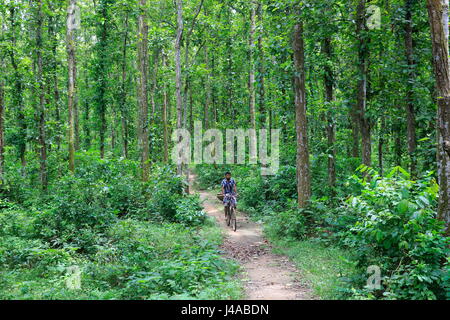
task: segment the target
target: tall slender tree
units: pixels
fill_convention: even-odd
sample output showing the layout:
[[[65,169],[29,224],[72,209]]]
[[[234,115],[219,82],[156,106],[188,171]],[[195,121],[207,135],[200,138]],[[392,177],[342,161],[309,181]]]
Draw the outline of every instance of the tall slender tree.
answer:
[[[10,48],[9,53],[13,70],[14,93],[13,94],[13,104],[17,113],[17,122],[19,130],[19,134],[17,143],[17,147],[22,167],[22,173],[25,173],[24,169],[26,165],[26,159],[25,155],[26,149],[26,137],[27,125],[24,110],[24,82],[21,68],[20,67],[20,59],[18,56],[18,47],[17,38],[19,35],[20,26],[18,20],[19,13],[14,3],[10,3],[9,11],[10,15]]]
[[[142,180],[147,182],[149,175],[150,166],[149,161],[149,145],[148,122],[148,36],[147,13],[147,4],[146,0],[140,0],[139,3],[138,34],[138,58],[139,80],[138,94],[139,110],[139,130],[141,154]]]
[[[249,89],[249,101],[250,119],[251,127],[256,130],[256,102],[255,79],[255,64],[254,60],[255,52],[255,43],[256,21],[256,5],[254,0],[250,1],[250,20],[249,43],[249,85],[248,83]]]
[[[0,184],[3,184],[4,164],[4,125],[5,104],[4,93],[4,80],[3,75],[0,75]],[[3,69],[4,67],[3,56],[2,52],[0,52],[0,68]]]
[[[157,45],[154,50],[153,57],[153,67],[151,71],[151,89],[150,93],[151,103],[151,114],[150,118],[151,118],[153,123],[155,121],[156,109],[156,99],[158,82],[159,62],[160,57],[161,53],[161,48]]]
[[[58,44],[57,34],[56,30],[59,17],[56,13],[49,16],[48,29],[48,33],[51,49],[50,65],[51,73],[51,77],[53,81],[52,89],[53,89],[54,115],[56,123],[57,129],[55,140],[56,140],[57,148],[59,151],[61,147],[61,107],[60,91],[59,89],[58,72],[58,54],[57,50]],[[49,10],[54,10],[56,9],[52,6],[52,2],[48,2]]]
[[[364,165],[371,166],[371,131],[369,119],[366,112],[367,102],[367,84],[368,62],[368,39],[366,20],[366,0],[359,0],[357,7],[356,28],[356,32],[358,40],[358,88],[357,101],[359,122],[359,126],[361,131],[362,147],[362,161]]]
[[[263,36],[264,32],[263,23],[263,15],[262,4],[261,0],[258,0],[256,10],[257,21],[258,39],[258,72],[257,83],[259,94],[259,114],[260,122],[262,127],[266,128],[267,114],[266,106],[265,85],[265,65],[263,45]]]
[[[120,95],[120,106],[121,118],[122,134],[122,138],[123,156],[128,159],[128,115],[126,107],[127,95],[127,90],[126,86],[127,78],[127,57],[128,35],[129,13],[127,9],[125,18],[123,36],[122,59],[122,67]]]
[[[450,69],[448,35],[448,24],[449,20],[448,13],[449,0],[427,0],[428,13],[431,31],[433,60],[434,71],[436,80],[438,111],[437,117],[438,121],[438,162],[439,198],[438,217],[445,222],[447,235],[450,235]]]
[[[181,91],[182,87],[181,61],[181,44],[183,33],[183,27],[184,29],[183,20],[183,5],[182,0],[177,0],[176,4],[177,6],[177,28],[175,46],[175,55],[176,85],[176,99],[177,121],[177,129],[181,129],[183,125],[182,121],[183,113],[183,100]],[[177,167],[177,173],[182,176],[182,166],[179,164]]]
[[[188,113],[192,112],[192,104],[187,104],[190,100],[188,95],[192,95],[191,90],[191,78],[189,70],[190,64],[189,54],[192,34],[195,29],[198,17],[200,13],[203,6],[204,0],[200,0],[200,2],[195,12],[195,14],[189,28],[186,28],[187,32],[183,33],[183,38],[185,45],[184,67],[186,70],[184,80],[185,80],[183,100],[184,105],[183,106],[183,126],[187,128]],[[192,117],[191,120],[192,123]]]
[[[306,107],[305,62],[303,30],[303,22],[298,22],[294,27],[293,41],[294,61],[294,84],[296,125],[297,147],[296,167],[298,207],[302,207],[306,206],[311,196],[310,167],[309,156],[308,137]]]
[[[166,81],[164,81],[163,86],[163,110],[162,114],[163,130],[163,144],[164,142],[163,151],[163,159],[166,164],[169,160],[168,152],[169,146],[169,139],[168,116],[168,109],[170,108],[169,103],[168,94],[168,90],[167,86]],[[167,54],[163,51],[162,54],[162,65],[166,68],[168,68]]]
[[[210,124],[210,111],[212,99],[211,77],[211,73],[209,57],[209,51],[208,44],[207,42],[204,46],[205,65],[207,70],[206,78],[205,83],[205,90],[206,88],[204,107],[204,120],[203,124],[205,129],[208,129]]]
[[[405,0],[405,17],[404,34],[406,58],[408,67],[408,75],[406,87],[406,103],[407,125],[408,152],[410,157],[410,171],[413,177],[417,174],[416,170],[417,164],[415,152],[417,147],[416,134],[416,121],[414,101],[414,85],[416,77],[414,52],[413,35],[413,19],[412,13],[414,1],[412,0]]]
[[[47,151],[46,140],[45,117],[45,87],[43,71],[43,39],[42,35],[43,23],[43,15],[42,0],[36,0],[37,11],[36,16],[37,25],[36,26],[36,46],[37,68],[37,79],[39,94],[38,120],[39,124],[39,133],[40,155],[40,175],[41,185],[44,190],[46,190],[48,185],[47,170]]]
[[[323,42],[323,51],[326,58],[324,69],[325,99],[328,104],[328,107],[326,121],[327,145],[328,153],[328,179],[330,187],[331,187],[333,191],[336,183],[336,154],[335,143],[336,137],[335,128],[335,124],[333,116],[333,110],[332,110],[335,98],[334,95],[334,76],[332,68],[332,51],[331,36],[326,36]]]
[[[69,131],[68,138],[69,160],[69,170],[75,173],[75,117],[77,97],[77,77],[76,54],[76,43],[77,13],[77,0],[69,0],[67,15],[66,41],[68,60],[68,99]]]
[[[95,109],[97,112],[100,123],[98,127],[100,140],[100,155],[103,160],[105,153],[105,137],[107,129],[107,123],[106,114],[108,101],[107,100],[108,80],[109,58],[110,24],[110,7],[114,1],[111,0],[102,0],[98,3],[97,10],[98,19],[97,26],[97,35],[98,41],[96,45],[94,65],[95,63],[94,72],[95,81],[94,83],[96,92],[95,95]]]

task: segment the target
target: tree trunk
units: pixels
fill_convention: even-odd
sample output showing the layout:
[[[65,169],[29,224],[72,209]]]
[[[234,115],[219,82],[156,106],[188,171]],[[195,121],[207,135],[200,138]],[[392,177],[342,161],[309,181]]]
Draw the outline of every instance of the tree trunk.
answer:
[[[413,88],[416,77],[415,72],[415,68],[414,51],[412,34],[413,34],[412,12],[413,0],[405,0],[405,19],[406,21],[404,29],[405,35],[405,40],[406,56],[408,67],[408,79],[406,89],[406,99],[407,129],[408,151],[410,158],[410,170],[412,177],[416,177],[417,174],[416,169],[417,163],[415,154],[416,146],[416,122],[415,115],[414,98],[413,96],[414,92]]]
[[[235,117],[233,90],[234,77],[233,72],[233,61],[232,42],[230,37],[227,37],[226,43],[227,61],[227,77],[226,90],[226,94],[221,97],[223,101],[226,99],[226,105],[224,101],[218,106],[223,106],[221,114],[217,116],[221,119],[220,115],[224,115],[222,116],[228,120],[234,121]],[[228,13],[227,21],[228,25],[232,23]],[[227,114],[225,117],[225,112]],[[231,117],[228,115],[231,114]]]
[[[77,80],[76,57],[75,41],[76,43],[75,28],[76,10],[77,0],[69,0],[68,14],[67,19],[67,33],[66,37],[68,60],[68,102],[69,124],[69,137],[68,141],[69,155],[69,170],[74,173],[75,171],[75,119],[77,88],[76,84]]]
[[[79,102],[78,97],[77,95],[75,99],[74,110],[74,120],[75,122],[74,127],[75,133],[74,131],[75,137],[75,149],[77,152],[80,148],[80,131],[79,112]]]
[[[332,194],[334,195],[334,190],[336,183],[336,167],[335,160],[336,156],[335,143],[336,138],[335,135],[335,125],[333,117],[333,112],[332,110],[334,102],[334,76],[333,71],[331,66],[332,60],[332,56],[331,37],[324,38],[323,50],[327,60],[324,69],[325,73],[324,77],[325,91],[325,99],[328,104],[327,117],[327,139],[328,143],[327,147],[328,153],[328,178],[329,184],[332,190]]]
[[[99,129],[100,143],[100,157],[103,159],[105,155],[105,137],[107,129],[106,110],[107,106],[106,95],[108,78],[107,69],[107,55],[109,38],[108,34],[109,18],[108,9],[109,4],[107,0],[102,0],[101,4],[99,7],[99,28],[97,36],[99,40],[96,54],[98,59],[97,64],[96,76],[97,76],[96,87],[97,85],[96,94],[96,107],[100,123]]]
[[[213,83],[211,87],[212,91],[212,100],[213,114],[214,126],[216,127],[218,122],[218,118],[217,101],[217,96],[214,89],[214,87],[215,89],[214,82]],[[213,79],[214,81],[215,74],[215,55],[213,50],[211,65],[211,76]]]
[[[251,128],[256,129],[256,113],[255,108],[256,102],[255,79],[255,67],[254,62],[255,48],[255,44],[254,40],[256,27],[256,5],[253,0],[250,3],[251,8],[250,11],[250,22],[249,45],[249,64],[250,68],[249,73],[249,102],[250,118]]]
[[[151,97],[152,113],[150,117],[153,123],[155,121],[156,113],[156,95],[158,80],[159,64],[160,48],[156,47],[155,50],[153,57],[153,65],[152,76],[151,83],[152,81],[151,88]]]
[[[295,106],[296,116],[297,155],[296,166],[297,164],[297,185],[298,205],[300,208],[306,206],[311,196],[310,171],[309,155],[307,131],[306,100],[304,54],[303,26],[302,22],[295,24],[293,40],[294,62],[295,69],[294,82]]]
[[[393,134],[394,138],[394,161],[395,165],[401,167],[402,165],[402,155],[403,151],[402,138],[402,125],[403,124],[398,121],[397,122],[394,126]]]
[[[188,119],[188,108],[189,110],[188,101],[189,101],[188,96],[191,89],[191,78],[189,72],[189,56],[190,42],[191,36],[195,26],[198,16],[202,9],[204,0],[200,0],[200,3],[197,9],[191,25],[189,29],[184,38],[185,44],[185,62],[184,60],[185,67],[188,71],[185,77],[184,96],[183,103],[184,101],[183,116],[183,127],[186,128]],[[182,12],[182,2],[181,5],[181,14]]]
[[[366,114],[367,94],[367,83],[368,61],[367,56],[368,52],[367,45],[367,34],[365,34],[367,30],[366,23],[366,0],[360,0],[357,8],[356,31],[358,39],[358,68],[359,72],[358,89],[357,103],[359,115],[362,144],[362,160],[363,164],[369,167],[371,166],[371,139],[370,124]]]
[[[4,81],[3,76],[0,76],[0,183],[3,187],[4,160],[4,117],[5,109],[4,88]],[[0,62],[0,66],[3,70],[4,66],[3,63],[3,59],[1,59]]]
[[[262,5],[261,0],[259,0],[257,4],[257,15],[260,26],[258,36],[258,79],[259,97],[259,101],[260,123],[263,128],[265,128],[267,119],[265,101],[265,72],[264,57],[264,53],[262,44],[263,40],[263,29],[262,22],[263,24]]]
[[[351,153],[353,158],[356,158],[360,156],[360,121],[359,117],[358,106],[356,103],[351,106],[350,113],[351,128],[352,134],[352,140]]]
[[[184,93],[183,98],[180,103],[184,104],[181,106],[182,110],[181,111],[183,116],[182,121],[181,127],[187,128],[188,114],[188,96],[190,88],[190,77],[188,71],[185,80]],[[203,4],[203,0],[201,0],[200,5],[194,18],[191,26],[185,37],[185,68],[189,68],[189,55],[190,35],[192,34],[196,19],[197,18]],[[182,0],[177,1],[177,23],[178,27],[177,32],[176,46],[180,46],[183,33],[183,19]],[[178,170],[180,174],[183,174],[183,169],[186,176],[186,181],[189,182],[189,173],[188,164],[184,163]],[[179,71],[180,83],[180,96],[181,94],[181,60],[180,63],[179,70],[177,65],[177,80],[178,78],[178,71]],[[187,183],[185,188],[185,192],[189,194],[189,183]],[[179,47],[175,50],[181,50]],[[178,52],[175,54],[178,55]],[[179,34],[180,39],[178,37]],[[180,43],[178,43],[179,39]]]
[[[430,23],[432,43],[432,53],[438,100],[438,148],[438,168],[439,190],[439,197],[438,218],[444,221],[447,235],[450,235],[450,82],[448,34],[448,0],[427,0],[427,5]]]
[[[163,90],[163,111],[162,115],[163,129],[163,136],[164,150],[163,159],[165,163],[168,163],[169,159],[168,154],[169,145],[168,136],[168,127],[167,114],[169,101],[168,103],[168,97],[167,86],[166,81],[164,81]],[[162,56],[162,65],[167,68],[168,67],[167,56],[163,51]]]
[[[17,144],[18,152],[22,167],[22,174],[26,173],[25,172],[26,160],[25,156],[26,148],[26,135],[27,127],[25,119],[23,100],[23,93],[24,89],[22,76],[20,73],[18,62],[17,63],[15,52],[16,54],[17,40],[16,36],[17,28],[17,23],[15,15],[16,11],[16,7],[11,5],[10,10],[11,29],[12,31],[10,55],[11,63],[14,71],[13,75],[14,83],[13,104],[17,110],[17,119],[19,130],[19,138]]]
[[[193,132],[194,128],[193,110],[193,95],[192,91],[190,91],[189,98],[189,128],[190,132]]]
[[[128,114],[126,108],[126,104],[127,92],[126,88],[127,74],[127,53],[128,31],[128,11],[125,18],[124,35],[122,53],[122,65],[121,86],[121,90],[120,107],[121,115],[122,137],[122,141],[123,155],[126,160],[128,157]]]
[[[117,113],[115,109],[113,109],[112,112],[112,116],[111,135],[111,149],[114,155],[114,153],[116,145],[116,135],[117,117]]]
[[[383,156],[384,150],[385,136],[385,125],[386,127],[385,119],[384,115],[382,115],[381,120],[379,135],[378,152],[378,163],[381,177],[382,176],[384,175],[384,169]]]
[[[185,69],[188,72],[185,72],[185,82],[183,96],[183,104],[184,102],[183,109],[183,119],[182,126],[183,128],[187,128],[188,124],[189,104],[189,99],[190,83],[190,79],[189,72]]]
[[[183,103],[181,91],[182,86],[181,69],[181,44],[183,32],[183,15],[182,0],[177,0],[177,30],[175,46],[175,53],[176,75],[176,97],[177,119],[177,129],[182,129],[182,111]],[[177,173],[182,176],[182,166],[178,164],[177,169]]]
[[[212,99],[211,84],[211,80],[212,72],[210,66],[209,57],[208,46],[206,43],[204,47],[205,59],[205,63],[207,70],[206,80],[205,84],[206,90],[206,94],[204,108],[204,121],[203,125],[206,131],[209,127],[209,116],[211,103]]]
[[[61,147],[61,126],[60,103],[60,96],[58,78],[57,48],[58,42],[57,35],[55,30],[56,26],[56,21],[54,21],[54,17],[50,15],[49,20],[49,27],[48,31],[52,44],[51,46],[52,50],[51,65],[53,81],[53,94],[55,110],[55,118],[57,126],[57,130],[55,139],[57,146],[57,150],[59,151]]]
[[[83,127],[84,133],[84,145],[87,150],[89,150],[91,146],[91,138],[90,119],[90,101],[86,99],[84,103],[84,123]]]
[[[40,157],[40,179],[41,185],[43,190],[47,190],[48,181],[47,174],[47,148],[46,143],[45,120],[45,89],[43,73],[43,65],[42,54],[43,46],[42,35],[43,21],[42,4],[42,0],[38,0],[37,3],[38,8],[37,15],[36,41],[37,73],[37,80],[39,88],[39,105],[38,109],[39,131]]]
[[[148,123],[148,97],[147,93],[148,87],[148,29],[146,12],[147,8],[146,0],[140,0],[139,4],[140,6],[140,13],[138,21],[139,28],[138,39],[138,58],[139,80],[138,96],[139,102],[139,126],[141,154],[142,180],[147,182],[149,175],[149,146]]]

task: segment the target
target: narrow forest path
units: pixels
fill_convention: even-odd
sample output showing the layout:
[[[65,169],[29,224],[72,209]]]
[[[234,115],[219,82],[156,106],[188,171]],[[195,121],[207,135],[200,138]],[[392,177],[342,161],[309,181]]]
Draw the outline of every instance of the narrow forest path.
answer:
[[[227,256],[237,260],[243,268],[242,280],[245,285],[246,300],[310,300],[315,299],[310,288],[301,279],[300,273],[293,264],[287,257],[273,254],[270,249],[270,245],[262,234],[262,226],[250,220],[247,216],[242,213],[238,212],[237,217],[237,224],[238,228],[236,232],[226,226],[224,215],[223,208],[215,193],[208,191],[196,190],[200,195],[205,211],[209,216],[214,217],[225,233],[225,238],[222,248]],[[190,178],[191,184],[195,180],[195,176],[191,174]]]

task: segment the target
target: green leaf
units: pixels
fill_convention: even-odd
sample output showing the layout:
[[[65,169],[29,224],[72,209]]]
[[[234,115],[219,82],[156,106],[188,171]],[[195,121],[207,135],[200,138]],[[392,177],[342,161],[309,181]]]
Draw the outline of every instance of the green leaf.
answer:
[[[408,212],[409,206],[409,201],[405,199],[401,201],[400,201],[397,206],[397,212],[401,214],[404,214]]]

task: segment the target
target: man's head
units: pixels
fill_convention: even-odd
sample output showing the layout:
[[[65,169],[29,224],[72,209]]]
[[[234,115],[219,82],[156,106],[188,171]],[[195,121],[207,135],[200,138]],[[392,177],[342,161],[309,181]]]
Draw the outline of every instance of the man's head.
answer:
[[[228,180],[232,179],[231,178],[231,172],[226,172],[225,174],[225,178]]]

